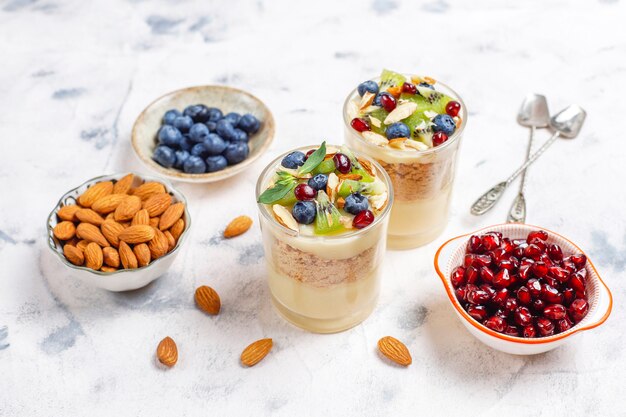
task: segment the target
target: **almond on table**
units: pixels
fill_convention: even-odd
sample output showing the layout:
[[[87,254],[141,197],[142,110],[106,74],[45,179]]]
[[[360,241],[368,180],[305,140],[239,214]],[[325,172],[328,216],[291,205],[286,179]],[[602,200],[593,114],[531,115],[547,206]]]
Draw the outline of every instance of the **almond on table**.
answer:
[[[212,288],[208,286],[201,286],[196,289],[194,297],[196,304],[198,308],[210,315],[216,315],[219,313],[221,306],[221,301],[219,296],[217,292]]]
[[[229,223],[224,231],[224,238],[230,238],[238,236],[244,233],[249,230],[253,222],[251,218],[245,215],[241,216],[235,218]]]
[[[265,339],[261,339],[254,342],[245,348],[241,355],[240,359],[242,364],[249,367],[253,366],[260,362],[271,350],[273,346],[273,341],[270,337]]]

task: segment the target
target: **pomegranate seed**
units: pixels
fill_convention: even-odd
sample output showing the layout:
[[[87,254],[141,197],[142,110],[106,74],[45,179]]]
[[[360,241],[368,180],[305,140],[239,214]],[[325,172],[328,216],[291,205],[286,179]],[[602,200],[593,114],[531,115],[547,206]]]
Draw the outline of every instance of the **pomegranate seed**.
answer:
[[[415,85],[411,83],[405,82],[404,82],[402,86],[402,92],[404,93],[413,94],[413,95],[417,94],[417,89]]]
[[[566,309],[563,305],[559,304],[552,304],[545,307],[543,313],[545,317],[554,320],[559,320],[564,318],[567,314]]]
[[[492,298],[492,302],[497,305],[502,306],[504,306],[506,302],[509,297],[509,290],[506,288],[501,288],[496,291]]]
[[[489,268],[484,266],[480,268],[480,275],[482,279],[486,282],[491,283],[493,282],[494,274],[492,270]]]
[[[301,201],[307,200],[311,200],[315,198],[318,192],[306,183],[302,183],[297,185],[294,190],[295,198]]]
[[[561,293],[555,288],[547,284],[543,284],[541,290],[540,298],[544,301],[551,303],[559,304],[563,302],[563,297]]]
[[[487,284],[482,284],[479,288],[489,294],[490,299],[494,299],[493,298],[496,293],[496,290],[492,289],[494,288],[492,287]]]
[[[516,274],[510,274],[510,285],[515,285],[521,281],[521,278]]]
[[[477,254],[481,254],[485,251],[484,250],[482,246],[482,242],[481,238],[475,235],[474,235],[470,237],[468,245],[468,250],[470,253]]]
[[[577,255],[574,255],[570,256],[570,259],[574,264],[577,269],[582,269],[585,265],[587,261],[587,259],[585,255],[581,254]]]
[[[460,266],[455,269],[451,275],[451,282],[455,288],[463,285],[466,283],[465,278],[465,268],[461,266]]]
[[[532,265],[531,270],[535,276],[541,278],[546,276],[548,272],[548,268],[545,264],[544,262],[539,261],[537,262],[536,262]]]
[[[536,337],[536,330],[534,326],[530,325],[526,326],[525,325],[522,331],[522,336],[526,338],[532,338]]]
[[[579,292],[584,292],[585,290],[585,284],[583,279],[579,273],[576,273],[570,276],[568,284],[574,291]]]
[[[312,149],[308,151],[307,152],[305,155],[305,159],[308,159],[309,156],[314,153],[317,149]]]
[[[511,297],[507,299],[505,303],[504,308],[508,313],[512,313],[518,306],[518,302],[517,299]]]
[[[586,300],[582,299],[575,299],[568,308],[568,312],[571,319],[576,323],[580,322],[583,318],[587,315],[589,306]]]
[[[530,278],[530,266],[526,265],[527,266],[520,266],[518,270],[520,278],[525,281],[526,280],[529,278]]]
[[[527,239],[528,242],[532,244],[531,240],[535,238],[537,238],[545,242],[548,238],[548,233],[542,230],[537,230],[539,231],[532,231],[528,234]]]
[[[466,291],[466,287],[460,287],[455,290],[455,294],[457,298],[458,301],[461,302],[465,301]]]
[[[353,118],[350,124],[352,128],[359,132],[368,131],[372,130],[369,124],[365,119],[361,118]]]
[[[518,337],[519,335],[519,331],[517,327],[511,325],[507,325],[506,329],[504,330],[504,334],[506,334],[510,336],[513,336]]]
[[[500,317],[504,319],[504,320],[508,320],[509,316],[509,314],[506,310],[502,309],[499,309],[495,311],[494,316]]]
[[[475,267],[472,266],[468,266],[465,272],[465,279],[468,284],[475,284],[478,280],[479,276],[479,272],[478,271]]]
[[[563,292],[563,299],[564,305],[569,306],[575,298],[575,291],[571,288],[566,288]]]
[[[520,263],[517,257],[513,256],[511,256],[510,255],[509,260],[513,266],[514,270],[515,269],[519,268]]]
[[[539,261],[544,263],[545,265],[549,267],[554,265],[553,261],[550,259],[548,255],[544,252],[539,258]]]
[[[493,280],[493,284],[501,288],[509,286],[511,282],[509,271],[505,269],[502,270],[496,274]]]
[[[448,140],[448,135],[443,132],[439,131],[439,132],[434,133],[432,137],[432,142],[434,147],[438,146],[442,144]]]
[[[524,286],[521,286],[517,291],[517,296],[518,300],[521,304],[528,305],[532,300],[530,292],[528,288]]]
[[[505,269],[509,271],[511,271],[515,268],[514,267],[513,263],[509,260],[502,260],[498,265],[500,268]]]
[[[384,94],[380,96],[380,101],[382,106],[387,112],[391,112],[396,108],[397,104],[397,102],[395,98],[391,95]]]
[[[501,248],[508,254],[512,254],[514,249],[514,245],[512,243],[510,239],[506,238],[505,237],[502,241]]]
[[[571,274],[577,272],[576,269],[575,265],[570,261],[566,261],[564,260],[561,266]]]
[[[527,246],[527,245],[525,246],[519,246],[515,247],[513,251],[513,255],[519,258],[522,258],[524,255],[524,251]]]
[[[468,292],[466,297],[468,302],[474,304],[482,304],[490,300],[490,294],[485,291],[479,289],[477,290],[472,290]]]
[[[513,239],[512,242],[515,247],[522,246],[526,245],[527,243],[525,239]]]
[[[548,319],[543,317],[539,317],[536,321],[536,325],[539,333],[542,336],[549,336],[553,335],[555,327],[554,323]]]
[[[452,117],[453,117],[457,116],[460,110],[461,106],[459,102],[455,101],[450,101],[446,106],[446,113]]]
[[[560,261],[563,259],[563,255],[562,250],[559,245],[554,244],[550,244],[547,249],[547,253],[550,258],[555,261]]]
[[[374,220],[374,214],[369,210],[363,210],[356,215],[353,220],[353,226],[358,229],[361,229],[366,227],[371,224]]]
[[[472,265],[474,261],[475,255],[471,254],[466,254],[464,258],[464,264],[462,264],[466,267],[468,267]]]
[[[482,243],[486,250],[493,250],[500,247],[501,242],[499,236],[495,234],[490,233],[486,233],[482,238]]]
[[[543,278],[543,283],[544,283],[558,289],[560,283],[555,279],[547,276]]]
[[[525,248],[523,253],[525,257],[529,257],[535,260],[539,259],[540,256],[542,252],[540,248],[535,244],[530,244]]]
[[[485,320],[483,324],[487,327],[497,332],[503,332],[505,328],[506,324],[505,320],[501,317],[497,316],[493,316]]]
[[[549,269],[549,275],[557,280],[561,283],[566,283],[569,278],[569,273],[564,269],[557,266],[551,266]]]
[[[515,311],[513,316],[516,323],[521,326],[528,326],[532,324],[532,316],[528,308],[524,307],[518,307]]]
[[[543,300],[539,299],[537,299],[533,301],[533,309],[537,312],[541,313],[545,307],[546,305],[546,304]]]
[[[526,284],[532,297],[535,298],[539,297],[541,293],[541,285],[538,280],[533,278],[534,279],[529,279]]]
[[[498,248],[489,253],[491,254],[490,255],[496,264],[497,264],[501,261],[508,258],[507,254],[506,253],[503,249],[499,248]]]
[[[582,281],[586,281],[587,274],[587,270],[585,269],[581,269],[576,272],[577,276],[578,275],[584,280]]]
[[[564,332],[570,329],[571,328],[573,324],[570,319],[568,317],[558,320],[556,324],[558,332]]]
[[[520,263],[520,267],[531,266],[536,262],[533,259],[529,258],[523,258]]]
[[[333,159],[336,168],[340,173],[345,174],[349,173],[351,169],[351,162],[349,158],[344,154],[340,153],[336,153],[333,157]]]
[[[467,309],[468,314],[476,320],[480,322],[481,322],[486,319],[488,315],[488,311],[486,307],[482,305],[470,305]]]
[[[478,267],[484,266],[488,266],[492,263],[492,258],[488,255],[475,255],[474,258],[473,262],[473,266]]]

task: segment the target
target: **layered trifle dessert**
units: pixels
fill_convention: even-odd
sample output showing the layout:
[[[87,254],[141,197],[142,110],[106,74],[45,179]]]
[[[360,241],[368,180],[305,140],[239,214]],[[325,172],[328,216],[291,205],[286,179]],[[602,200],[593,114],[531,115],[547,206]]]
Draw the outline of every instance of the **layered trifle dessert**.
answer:
[[[467,112],[461,99],[450,88],[428,77],[406,75],[383,69],[380,77],[363,82],[349,95],[344,105],[345,139],[349,147],[376,160],[387,172],[393,185],[395,196],[389,227],[388,244],[390,248],[403,249],[414,248],[430,242],[442,233],[447,223],[458,151],[463,129],[467,121]]]
[[[295,325],[314,332],[327,333],[342,331],[363,321],[375,307],[380,285],[380,268],[386,245],[387,227],[393,196],[388,176],[377,162],[355,153],[345,147],[327,146],[323,144],[297,149],[279,157],[266,168],[258,180],[256,193],[260,211],[260,221],[268,270],[268,281],[274,305],[281,315]]]

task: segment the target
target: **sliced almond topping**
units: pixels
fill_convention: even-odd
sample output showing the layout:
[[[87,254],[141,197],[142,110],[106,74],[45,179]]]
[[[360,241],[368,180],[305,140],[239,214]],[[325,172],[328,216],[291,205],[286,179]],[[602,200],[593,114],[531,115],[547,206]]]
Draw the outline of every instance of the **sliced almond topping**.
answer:
[[[457,130],[461,125],[463,121],[461,117],[457,116],[456,115],[453,119],[455,122]]]
[[[364,170],[368,172],[369,174],[373,176],[374,174],[373,169],[370,162],[368,160],[361,158],[357,158],[358,162],[360,163]]]
[[[353,219],[347,216],[341,216],[339,220],[342,225],[347,229],[352,229],[353,227]]]
[[[371,105],[361,110],[362,113],[367,114],[371,113],[381,108],[380,106]]]
[[[359,110],[358,106],[355,102],[351,100],[348,104],[347,112],[350,120],[355,118],[358,116]]]
[[[395,138],[389,140],[389,146],[393,148],[402,150],[406,149],[405,147],[405,143],[407,140],[407,138]]]
[[[370,115],[368,116],[371,124],[376,127],[380,128],[381,126],[381,121],[378,119]]]
[[[383,122],[387,125],[400,121],[410,116],[416,111],[417,107],[417,103],[411,102],[407,102],[397,106],[386,118]]]
[[[281,224],[286,227],[297,232],[299,230],[299,226],[297,222],[294,218],[290,211],[283,206],[275,203],[272,207],[276,220]]]
[[[438,113],[431,110],[425,110],[424,113],[425,116],[432,120],[432,119],[438,115]]]
[[[335,193],[337,192],[339,184],[339,180],[338,176],[334,173],[330,173],[328,177],[327,183],[326,192],[331,202],[335,200]]]
[[[339,174],[338,177],[341,180],[353,180],[358,181],[362,179],[362,175],[358,174],[350,173],[352,174]]]
[[[425,76],[423,78],[425,82],[432,85],[436,84],[437,81],[431,77]]]
[[[386,191],[378,195],[373,195],[369,196],[369,200],[370,204],[375,210],[379,211],[383,209],[386,205],[388,200],[388,194]]]
[[[414,140],[408,140],[404,143],[407,148],[411,148],[420,151],[428,150],[429,148],[427,145],[421,142]]]
[[[362,137],[367,141],[377,146],[385,146],[388,144],[388,140],[383,136],[377,133],[370,131],[363,131],[365,132],[361,132]]]
[[[369,107],[373,101],[376,95],[370,92],[366,92],[363,96],[359,104],[359,109],[362,110],[365,108]]]
[[[339,197],[336,202],[336,204],[337,208],[342,209],[344,208],[345,204],[345,199],[343,197]]]

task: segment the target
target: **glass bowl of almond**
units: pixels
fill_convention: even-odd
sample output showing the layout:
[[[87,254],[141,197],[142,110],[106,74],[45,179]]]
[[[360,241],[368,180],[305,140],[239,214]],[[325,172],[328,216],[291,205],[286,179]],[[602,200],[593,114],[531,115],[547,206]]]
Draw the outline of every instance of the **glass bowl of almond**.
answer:
[[[112,291],[126,291],[141,288],[164,274],[175,259],[191,225],[185,197],[167,182],[157,178],[131,173],[122,173],[94,178],[69,191],[62,196],[48,217],[47,223],[49,248],[69,271],[72,276],[91,285]]]

